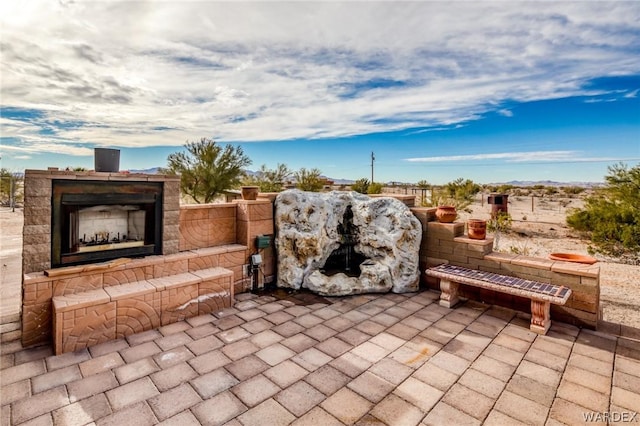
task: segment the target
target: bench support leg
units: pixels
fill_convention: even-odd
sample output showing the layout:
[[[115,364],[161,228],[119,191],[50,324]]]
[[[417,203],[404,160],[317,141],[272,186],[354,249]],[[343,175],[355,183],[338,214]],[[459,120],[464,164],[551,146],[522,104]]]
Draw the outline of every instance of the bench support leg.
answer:
[[[531,321],[530,330],[534,332],[542,335],[546,334],[551,325],[550,314],[550,302],[531,300]]]
[[[441,292],[439,304],[444,307],[451,308],[456,305],[459,301],[458,292],[459,284],[451,281],[447,279],[440,279],[440,288]]]

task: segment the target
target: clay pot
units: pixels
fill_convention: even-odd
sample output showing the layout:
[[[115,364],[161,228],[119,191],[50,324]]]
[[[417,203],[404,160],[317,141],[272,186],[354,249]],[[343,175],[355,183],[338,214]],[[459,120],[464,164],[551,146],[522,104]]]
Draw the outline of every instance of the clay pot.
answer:
[[[487,222],[484,220],[475,219],[471,219],[467,221],[468,231],[468,238],[473,239],[482,240],[486,238],[486,228]]]
[[[243,186],[241,189],[242,198],[245,200],[256,200],[259,192],[259,187],[257,186]]]
[[[457,217],[457,212],[454,206],[438,206],[435,214],[437,219],[441,223],[452,223]]]

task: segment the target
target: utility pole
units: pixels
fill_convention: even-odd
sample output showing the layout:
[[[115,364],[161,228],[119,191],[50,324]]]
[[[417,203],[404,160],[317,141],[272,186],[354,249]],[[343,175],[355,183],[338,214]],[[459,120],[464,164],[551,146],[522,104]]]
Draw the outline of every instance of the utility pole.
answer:
[[[373,150],[371,153],[371,182],[373,185],[374,181],[374,164],[375,156]]]

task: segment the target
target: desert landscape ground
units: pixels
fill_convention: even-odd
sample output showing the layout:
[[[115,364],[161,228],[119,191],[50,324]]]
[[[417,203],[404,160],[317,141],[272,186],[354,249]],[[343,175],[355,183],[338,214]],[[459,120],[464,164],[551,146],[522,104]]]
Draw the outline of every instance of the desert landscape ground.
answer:
[[[558,252],[588,255],[589,241],[583,238],[566,225],[566,214],[570,209],[583,207],[583,197],[568,198],[564,197],[535,197],[532,204],[532,196],[510,196],[508,208],[513,221],[510,231],[499,235],[495,251],[523,254],[536,257],[546,258],[552,253]],[[604,320],[640,328],[640,266],[619,263],[612,259],[606,259],[602,256],[594,255],[599,260],[601,292],[600,299]],[[465,220],[469,218],[490,219],[491,205],[486,204],[486,193],[484,196],[478,195],[475,202],[470,207],[471,213],[461,212],[458,220]]]
[[[510,196],[508,209],[513,221],[510,231],[502,233],[497,238],[496,251],[518,253],[536,257],[547,258],[550,253],[558,252],[584,254],[588,254],[588,242],[567,226],[565,220],[568,209],[583,207],[582,197],[567,198],[559,197],[535,197],[532,205],[532,196]],[[611,259],[605,259],[596,255],[601,269],[601,303],[604,320],[640,328],[640,266],[623,264]],[[0,227],[2,231],[0,239],[1,281],[0,303],[2,317],[18,314],[20,307],[21,284],[20,280],[23,213],[19,208],[15,212],[3,207],[0,211]],[[471,212],[460,212],[458,220],[465,220],[469,218],[490,219],[491,205],[486,204],[486,194],[478,194],[475,201],[470,207]]]

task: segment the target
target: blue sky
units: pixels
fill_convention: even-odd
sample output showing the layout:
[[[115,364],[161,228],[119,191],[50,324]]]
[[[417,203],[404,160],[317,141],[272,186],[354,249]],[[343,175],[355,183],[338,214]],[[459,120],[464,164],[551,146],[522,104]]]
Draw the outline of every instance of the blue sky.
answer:
[[[294,169],[318,167],[328,177],[351,179],[371,176],[370,153],[375,152],[375,180],[444,183],[460,177],[484,183],[518,180],[603,181],[608,166],[621,161],[631,166],[640,163],[640,2],[271,2],[163,2],[30,0],[0,3],[1,81],[1,166],[16,171],[31,168],[93,166],[93,147],[120,148],[122,170],[165,166],[167,155],[181,149],[184,143],[205,137],[241,146],[253,161],[252,169],[284,163]]]

